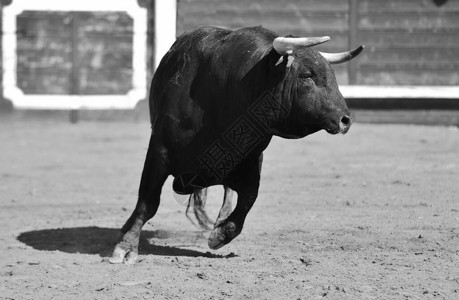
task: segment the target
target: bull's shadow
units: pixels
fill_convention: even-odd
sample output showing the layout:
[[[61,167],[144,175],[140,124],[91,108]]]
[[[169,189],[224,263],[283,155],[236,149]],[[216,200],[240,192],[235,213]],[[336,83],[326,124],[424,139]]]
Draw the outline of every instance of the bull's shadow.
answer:
[[[25,232],[22,233],[16,238],[21,242],[37,250],[48,251],[60,251],[68,253],[97,254],[103,257],[110,256],[119,234],[119,229],[94,227],[77,227],[73,228],[48,229]],[[158,231],[142,231],[140,238],[139,249],[139,254],[166,256],[181,256],[196,257],[219,258],[225,258],[232,257],[232,255],[219,255],[208,252],[204,252],[173,246],[168,246],[154,245],[149,242],[150,239],[165,239],[178,236],[179,240],[188,233],[172,232],[156,230]]]

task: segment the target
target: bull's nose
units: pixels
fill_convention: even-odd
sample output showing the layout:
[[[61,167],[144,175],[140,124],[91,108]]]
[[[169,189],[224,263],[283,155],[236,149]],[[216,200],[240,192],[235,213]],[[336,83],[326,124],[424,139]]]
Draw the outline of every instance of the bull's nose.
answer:
[[[340,133],[344,134],[348,131],[350,127],[352,122],[350,116],[346,115],[341,118],[339,126],[340,128]]]
[[[342,117],[340,122],[344,125],[346,126],[350,126],[351,122],[351,118],[348,116],[346,115]]]

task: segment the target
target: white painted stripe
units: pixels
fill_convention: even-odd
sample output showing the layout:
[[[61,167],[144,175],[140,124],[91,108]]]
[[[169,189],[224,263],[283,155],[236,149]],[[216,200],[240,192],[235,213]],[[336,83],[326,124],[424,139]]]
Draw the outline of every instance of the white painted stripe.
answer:
[[[378,86],[348,85],[338,87],[345,98],[393,98],[416,99],[459,99],[459,86]]]
[[[125,95],[87,95],[83,96],[69,95],[29,95],[25,98],[19,89],[15,89],[16,95],[12,92],[7,93],[15,99],[14,104],[16,108],[31,109],[49,109],[53,110],[78,109],[133,109],[140,98],[144,97],[143,93],[136,95],[132,93]],[[451,86],[352,86],[342,85],[339,89],[345,98],[390,98],[413,99],[457,99],[459,102],[459,87]]]
[[[13,103],[15,108],[22,109],[54,110],[83,109],[91,109],[95,110],[108,109],[134,109],[138,101],[143,98],[142,91],[138,91],[139,93],[133,90],[126,95],[86,95],[82,96],[76,95],[32,95],[13,97],[15,100]]]
[[[155,3],[155,68],[158,66],[162,58],[168,51],[176,39],[176,27],[177,5],[177,0],[156,0]]]

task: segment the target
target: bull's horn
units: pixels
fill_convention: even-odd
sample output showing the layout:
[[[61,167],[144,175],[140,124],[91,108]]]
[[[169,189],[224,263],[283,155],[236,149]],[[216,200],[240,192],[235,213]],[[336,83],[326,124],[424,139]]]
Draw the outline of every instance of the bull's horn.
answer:
[[[321,37],[296,37],[298,38],[290,37],[278,37],[274,39],[273,43],[273,47],[280,55],[291,54],[294,50],[305,47],[309,47],[329,41],[331,37],[325,36]]]
[[[343,63],[350,60],[360,54],[364,48],[364,44],[354,49],[349,51],[338,53],[331,53],[319,52],[328,62],[332,64],[336,64]]]

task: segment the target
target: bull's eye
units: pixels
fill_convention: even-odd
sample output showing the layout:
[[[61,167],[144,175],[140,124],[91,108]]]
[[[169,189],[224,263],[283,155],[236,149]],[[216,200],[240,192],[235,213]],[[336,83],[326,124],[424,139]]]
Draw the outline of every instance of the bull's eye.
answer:
[[[299,75],[299,78],[303,80],[308,79],[312,77],[312,73],[310,71],[306,71],[308,72],[302,73]]]
[[[305,84],[310,84],[314,83],[313,79],[310,77],[312,77],[312,73],[308,71],[309,72],[302,73],[299,75],[299,79]]]

